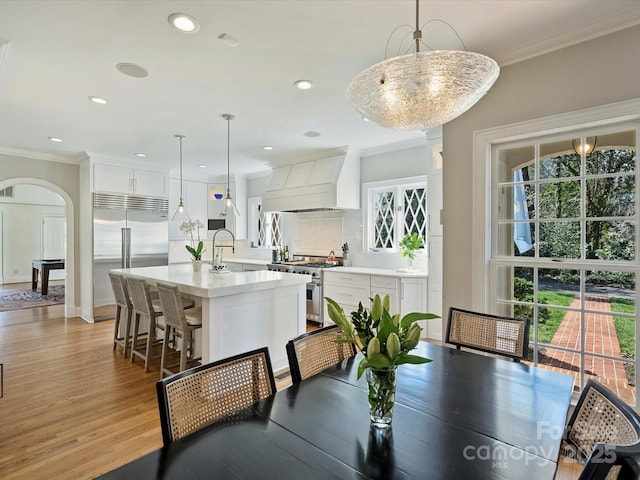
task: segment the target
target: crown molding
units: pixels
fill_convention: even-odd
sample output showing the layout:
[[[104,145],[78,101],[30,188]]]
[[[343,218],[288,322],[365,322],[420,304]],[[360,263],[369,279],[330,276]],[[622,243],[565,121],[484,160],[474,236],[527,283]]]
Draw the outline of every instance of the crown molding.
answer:
[[[575,45],[622,30],[636,26],[640,24],[640,8],[630,12],[625,12],[624,14],[608,18],[596,23],[569,31],[563,32],[539,42],[534,43],[513,51],[506,55],[496,57],[495,59],[501,67],[524,61],[532,58]]]
[[[75,153],[75,154],[64,155],[41,152],[0,146],[0,155],[14,156],[33,159],[37,160],[50,161],[61,163],[78,164],[87,158],[86,152]]]

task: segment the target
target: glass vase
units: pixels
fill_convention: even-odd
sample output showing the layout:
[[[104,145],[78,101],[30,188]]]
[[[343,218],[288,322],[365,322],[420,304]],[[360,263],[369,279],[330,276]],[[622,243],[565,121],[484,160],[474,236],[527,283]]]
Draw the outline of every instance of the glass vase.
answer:
[[[368,368],[366,371],[366,377],[368,385],[368,396],[371,424],[380,428],[386,428],[391,426],[396,388],[396,380],[397,368],[393,367],[386,369],[380,369]]]

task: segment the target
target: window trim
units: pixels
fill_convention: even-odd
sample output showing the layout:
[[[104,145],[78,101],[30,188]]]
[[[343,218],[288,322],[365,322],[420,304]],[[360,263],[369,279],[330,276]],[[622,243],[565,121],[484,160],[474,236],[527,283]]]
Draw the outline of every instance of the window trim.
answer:
[[[427,207],[425,210],[425,229],[429,234],[428,223],[429,219],[428,204],[428,175],[421,175],[419,176],[407,177],[388,180],[363,183],[361,193],[363,231],[362,240],[362,248],[364,253],[389,254],[396,254],[400,251],[397,247],[393,248],[384,248],[376,249],[370,248],[373,233],[372,228],[373,223],[371,217],[373,212],[372,198],[373,192],[383,189],[395,189],[397,190],[415,187],[425,188],[425,202],[427,202]],[[402,201],[404,200],[396,197],[396,201]],[[397,223],[396,221],[396,228],[400,228]],[[404,221],[400,223],[404,226]]]
[[[503,146],[536,141],[542,137],[547,138],[559,135],[583,135],[595,129],[599,132],[613,130],[636,129],[636,144],[640,143],[638,135],[640,119],[640,98],[618,103],[534,120],[473,132],[473,154],[472,161],[473,175],[472,238],[480,240],[471,244],[472,256],[471,275],[472,283],[471,300],[473,309],[495,313],[497,307],[497,270],[503,266],[513,266],[516,262],[519,266],[538,268],[557,268],[558,264],[552,259],[513,257],[491,255],[497,252],[495,243],[497,236],[491,234],[498,223],[497,211],[499,188],[492,188],[499,183],[499,171],[495,164],[495,152]],[[634,261],[615,262],[599,260],[593,263],[585,259],[563,259],[562,269],[590,270],[607,270],[609,265],[616,271],[628,271],[635,274],[637,279],[640,275],[640,259],[637,254]],[[637,368],[640,363],[637,354],[640,341],[640,311],[636,310],[636,358],[633,363]],[[579,355],[585,358],[584,333]],[[640,299],[640,282],[636,282],[635,297]],[[636,222],[636,243],[639,238],[640,222]],[[636,408],[640,408],[640,397],[636,388]],[[636,185],[639,170],[636,163]],[[638,201],[636,197],[636,217]]]
[[[473,308],[487,311],[490,304],[490,289],[483,286],[489,285],[491,277],[492,242],[491,230],[494,215],[492,211],[496,193],[491,190],[493,175],[497,175],[492,166],[493,148],[505,143],[525,142],[541,136],[551,136],[579,130],[586,131],[596,127],[603,129],[612,126],[619,126],[640,121],[640,99],[634,99],[613,104],[586,109],[483,130],[473,131],[472,175],[474,179],[472,199],[472,239],[483,239],[472,243],[472,263],[471,267],[472,285],[471,299]]]

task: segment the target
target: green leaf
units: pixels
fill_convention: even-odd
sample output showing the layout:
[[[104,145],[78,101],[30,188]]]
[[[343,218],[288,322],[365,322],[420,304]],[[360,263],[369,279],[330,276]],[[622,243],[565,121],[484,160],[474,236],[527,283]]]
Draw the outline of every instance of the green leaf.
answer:
[[[406,330],[410,325],[416,321],[433,319],[437,318],[441,318],[440,316],[430,313],[411,312],[405,315],[400,322],[400,325],[403,330]]]
[[[367,359],[368,367],[377,369],[384,368],[388,368],[393,366],[393,362],[384,354],[380,353],[374,353]]]
[[[407,353],[401,353],[395,360],[395,365],[408,364],[419,364],[428,363],[433,360],[427,358],[415,355],[405,354]]]
[[[415,232],[412,234],[406,234],[399,243],[398,245],[400,249],[402,256],[408,257],[408,258],[413,260],[416,257],[414,252],[419,249],[424,247],[424,239]]]
[[[377,336],[381,343],[386,343],[388,336],[392,333],[398,333],[398,328],[394,325],[393,320],[388,311],[384,311],[377,329]]]
[[[357,379],[361,379],[360,378],[364,372],[369,366],[368,361],[366,357],[364,357],[361,361],[358,366]]]
[[[204,245],[202,241],[199,241],[196,249],[188,245],[185,245],[186,250],[190,253],[194,260],[201,260],[202,254],[205,250],[203,248]]]

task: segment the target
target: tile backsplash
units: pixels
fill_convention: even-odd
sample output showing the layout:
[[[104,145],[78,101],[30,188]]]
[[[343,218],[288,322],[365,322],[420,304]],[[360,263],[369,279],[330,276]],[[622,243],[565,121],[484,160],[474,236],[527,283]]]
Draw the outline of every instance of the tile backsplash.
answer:
[[[300,218],[298,224],[298,250],[310,253],[317,252],[321,255],[328,255],[331,250],[335,251],[336,255],[340,256],[343,236],[343,227],[342,216],[335,218]]]

